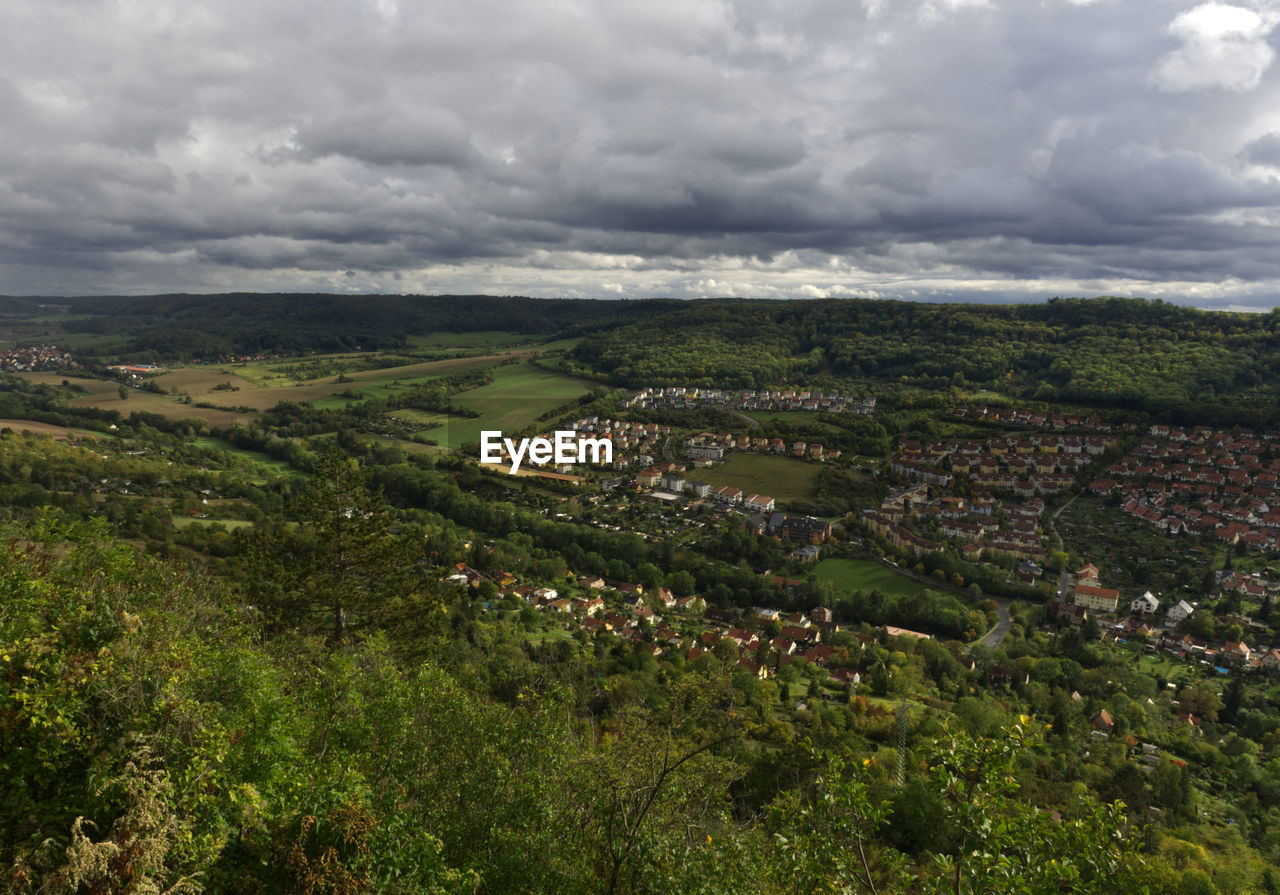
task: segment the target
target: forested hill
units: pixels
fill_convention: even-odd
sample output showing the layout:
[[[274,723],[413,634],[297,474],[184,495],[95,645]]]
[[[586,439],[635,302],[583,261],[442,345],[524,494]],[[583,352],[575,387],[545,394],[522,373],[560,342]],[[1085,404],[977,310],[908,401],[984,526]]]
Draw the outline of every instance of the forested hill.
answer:
[[[1254,315],[1202,311],[1158,301],[1120,298],[1056,299],[1040,304],[999,305],[939,304],[865,300],[766,302],[722,301],[697,303],[605,333],[576,347],[570,361],[622,385],[698,384],[753,388],[806,380],[819,373],[838,379],[865,379],[906,383],[932,388],[990,389],[1014,397],[1101,404],[1232,424],[1274,421],[1280,396],[1280,312]]]
[[[405,347],[409,335],[443,331],[501,330],[535,334],[581,335],[603,327],[615,327],[676,309],[683,303],[672,300],[617,301],[459,295],[432,296],[394,295],[268,294],[241,293],[212,295],[105,296],[46,300],[71,311],[63,326],[69,331],[122,336],[130,353],[151,352],[168,359],[265,352],[287,353]],[[5,298],[3,304],[31,300]]]

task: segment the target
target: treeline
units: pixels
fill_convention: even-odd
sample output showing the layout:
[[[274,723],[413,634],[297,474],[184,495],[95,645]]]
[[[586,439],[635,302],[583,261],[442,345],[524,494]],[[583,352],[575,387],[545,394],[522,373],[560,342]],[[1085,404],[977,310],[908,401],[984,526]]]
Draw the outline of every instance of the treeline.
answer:
[[[397,295],[266,294],[239,294],[82,297],[66,299],[75,318],[62,322],[67,331],[119,336],[125,344],[124,352],[139,361],[265,353],[289,354],[357,350],[405,349],[413,336],[441,331],[456,332],[499,330],[533,334],[581,335],[603,328],[615,327],[674,309],[679,303],[671,300],[605,301],[466,295],[434,296]]]
[[[1045,303],[991,306],[860,300],[785,302],[706,301],[605,333],[576,347],[565,362],[569,372],[580,366],[606,374],[613,383],[629,386],[683,384],[760,388],[801,379],[815,372],[843,379],[903,383],[934,389],[987,389],[1009,396],[1151,412],[1178,421],[1201,421],[1228,425],[1272,422],[1280,415],[1280,312],[1258,315],[1203,311],[1158,301],[1118,298],[1051,300]]]

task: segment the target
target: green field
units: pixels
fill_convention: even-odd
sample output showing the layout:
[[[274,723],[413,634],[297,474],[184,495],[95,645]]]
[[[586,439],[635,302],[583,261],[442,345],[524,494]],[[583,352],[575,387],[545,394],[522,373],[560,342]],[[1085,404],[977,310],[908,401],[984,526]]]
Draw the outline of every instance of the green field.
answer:
[[[292,476],[301,474],[286,463],[262,452],[237,447],[225,439],[206,436],[201,436],[194,439],[194,444],[201,448],[224,451],[247,462],[250,472],[260,474],[269,474],[274,479],[284,476]]]
[[[747,493],[757,493],[770,496],[780,503],[792,500],[815,497],[815,481],[822,468],[819,464],[777,455],[750,453],[732,453],[722,465],[708,469],[692,469],[686,474],[689,479],[704,481],[715,486],[727,485],[738,488]]]
[[[445,425],[422,433],[442,444],[455,449],[466,442],[479,442],[481,430],[499,430],[508,434],[535,425],[537,416],[591,390],[597,384],[542,370],[523,363],[493,368],[494,383],[457,394],[454,398],[456,404],[478,411],[482,415],[475,418],[452,416],[443,421]]]
[[[172,522],[173,526],[180,529],[195,525],[206,525],[219,524],[229,531],[238,528],[252,527],[253,523],[245,520],[204,518],[204,519],[181,515],[173,516]]]
[[[765,424],[775,419],[781,423],[803,425],[810,429],[816,429],[839,433],[838,427],[825,423],[818,419],[818,414],[802,411],[745,411],[742,415]]]
[[[868,560],[825,559],[815,567],[814,571],[819,580],[830,581],[837,589],[847,591],[864,590],[878,590],[887,594],[897,594],[912,597],[920,594],[929,589],[926,585],[901,575],[877,562]]]

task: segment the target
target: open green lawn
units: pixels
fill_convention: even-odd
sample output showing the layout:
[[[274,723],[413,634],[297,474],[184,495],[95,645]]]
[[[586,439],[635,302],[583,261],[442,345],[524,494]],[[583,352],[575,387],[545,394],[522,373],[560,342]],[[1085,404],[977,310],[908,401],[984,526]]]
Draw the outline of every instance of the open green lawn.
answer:
[[[782,505],[791,500],[815,497],[815,481],[821,469],[820,464],[772,454],[732,453],[722,465],[708,469],[692,469],[686,474],[689,479],[704,481],[715,486],[727,485],[738,488],[748,493],[757,493],[771,496]]]
[[[174,528],[185,528],[195,524],[206,525],[218,524],[224,526],[228,531],[239,528],[250,527],[254,524],[245,520],[227,519],[197,518],[186,515],[175,515],[172,520]]]
[[[742,415],[765,424],[774,419],[782,423],[803,425],[807,428],[835,432],[841,431],[836,427],[818,420],[818,414],[802,411],[745,411]]]
[[[878,590],[887,594],[901,594],[909,597],[918,595],[928,589],[926,585],[899,574],[877,562],[868,560],[825,559],[815,567],[814,572],[820,580],[830,581],[837,589],[848,591],[861,590]]]
[[[274,458],[263,452],[240,448],[225,439],[202,436],[193,440],[197,447],[223,451],[249,462],[252,471],[262,473],[270,473],[272,478],[302,474],[283,461]]]
[[[499,366],[493,369],[494,383],[457,394],[454,398],[456,404],[478,411],[481,415],[475,418],[455,416],[440,420],[444,425],[422,433],[442,444],[455,449],[466,442],[479,442],[481,430],[498,430],[508,434],[533,425],[541,414],[591,390],[597,384],[542,370],[525,364]]]

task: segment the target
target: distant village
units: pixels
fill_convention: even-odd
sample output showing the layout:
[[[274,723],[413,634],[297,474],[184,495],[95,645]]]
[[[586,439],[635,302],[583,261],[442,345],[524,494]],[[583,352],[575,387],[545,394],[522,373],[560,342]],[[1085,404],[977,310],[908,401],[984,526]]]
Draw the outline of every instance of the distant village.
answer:
[[[1026,408],[994,407],[983,405],[958,404],[951,412],[953,416],[974,421],[998,423],[1004,426],[1020,426],[1061,432],[1069,430],[1097,433],[1110,433],[1136,430],[1135,424],[1129,423],[1115,425],[1103,421],[1097,417],[1035,411]]]
[[[34,372],[73,369],[80,369],[82,365],[76,361],[71,353],[51,344],[10,349],[0,352],[0,372]]]
[[[740,411],[764,411],[872,414],[877,400],[873,397],[856,397],[835,393],[795,389],[754,391],[750,390],[738,391],[722,389],[679,386],[666,387],[646,387],[621,403],[624,408],[635,407],[642,409],[673,410],[708,408],[734,408]]]
[[[1020,437],[994,438],[983,441],[949,441],[926,444],[916,441],[906,441],[900,444],[889,470],[909,479],[945,487],[951,484],[954,474],[964,473],[973,486],[1010,491],[1021,496],[1057,493],[1068,490],[1075,484],[1075,472],[1093,462],[1115,443],[1115,436],[1036,433]]]

